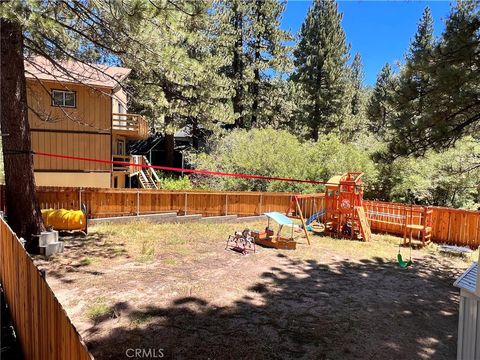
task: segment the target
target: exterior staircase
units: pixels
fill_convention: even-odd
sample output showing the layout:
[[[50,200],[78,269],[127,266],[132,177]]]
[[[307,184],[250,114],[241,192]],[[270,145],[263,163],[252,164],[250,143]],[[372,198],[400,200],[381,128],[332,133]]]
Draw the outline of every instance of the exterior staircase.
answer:
[[[147,189],[156,189],[158,188],[152,177],[143,169],[139,171],[138,176],[139,182],[142,188]]]
[[[138,176],[139,182],[141,187],[145,189],[159,189],[158,184],[160,183],[160,179],[156,173],[154,169],[147,167],[142,167],[139,171],[133,174]],[[141,160],[142,164],[147,165],[151,165],[146,157],[142,156]]]

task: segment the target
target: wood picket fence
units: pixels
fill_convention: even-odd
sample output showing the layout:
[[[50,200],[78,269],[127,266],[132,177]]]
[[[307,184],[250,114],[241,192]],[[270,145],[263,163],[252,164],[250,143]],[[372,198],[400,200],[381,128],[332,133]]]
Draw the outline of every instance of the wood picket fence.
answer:
[[[44,278],[14,233],[2,218],[0,222],[0,279],[18,340],[25,359],[52,360],[62,360],[67,359],[82,360],[93,359],[65,311],[60,304]]]
[[[199,214],[206,216],[236,215],[241,216],[259,215],[265,212],[272,211],[285,212],[289,207],[295,193],[249,192],[205,191],[192,190],[182,191],[131,189],[109,189],[58,187],[37,187],[37,195],[41,208],[56,208],[79,209],[81,203],[86,204],[89,218],[147,214],[166,212],[176,212],[181,215],[188,214]],[[432,238],[433,242],[474,247],[480,246],[480,211],[476,211],[441,207],[432,207]],[[373,213],[376,221],[369,221],[373,232],[399,235],[403,235],[402,215],[406,210],[414,212],[414,223],[420,221],[420,206],[364,200],[364,207],[368,218]],[[303,201],[302,206],[304,214],[307,218],[313,210],[321,211],[307,201]],[[319,200],[317,204],[324,206],[325,202]],[[0,192],[0,201],[4,198]]]

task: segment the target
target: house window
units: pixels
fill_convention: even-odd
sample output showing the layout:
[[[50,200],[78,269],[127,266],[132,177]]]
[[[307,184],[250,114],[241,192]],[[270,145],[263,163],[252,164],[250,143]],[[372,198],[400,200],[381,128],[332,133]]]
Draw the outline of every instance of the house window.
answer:
[[[52,90],[52,105],[54,106],[67,107],[76,107],[76,93],[73,91],[56,90]]]
[[[125,155],[125,141],[123,140],[117,140],[117,155]]]

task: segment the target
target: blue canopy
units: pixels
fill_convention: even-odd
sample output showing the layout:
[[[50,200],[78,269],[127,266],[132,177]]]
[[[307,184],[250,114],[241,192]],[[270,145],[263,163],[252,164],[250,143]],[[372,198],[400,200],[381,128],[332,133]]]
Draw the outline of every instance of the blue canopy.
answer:
[[[289,218],[285,215],[281,213],[277,212],[268,212],[263,214],[270,218],[276,222],[281,225],[291,225],[293,224],[293,220]]]

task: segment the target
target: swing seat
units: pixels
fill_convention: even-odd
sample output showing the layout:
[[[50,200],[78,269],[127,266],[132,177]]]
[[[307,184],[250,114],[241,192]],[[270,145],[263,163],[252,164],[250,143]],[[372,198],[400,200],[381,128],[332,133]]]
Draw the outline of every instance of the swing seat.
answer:
[[[412,265],[413,265],[413,261],[411,259],[407,261],[404,261],[402,256],[399,252],[397,256],[398,263],[401,268],[406,268]]]

